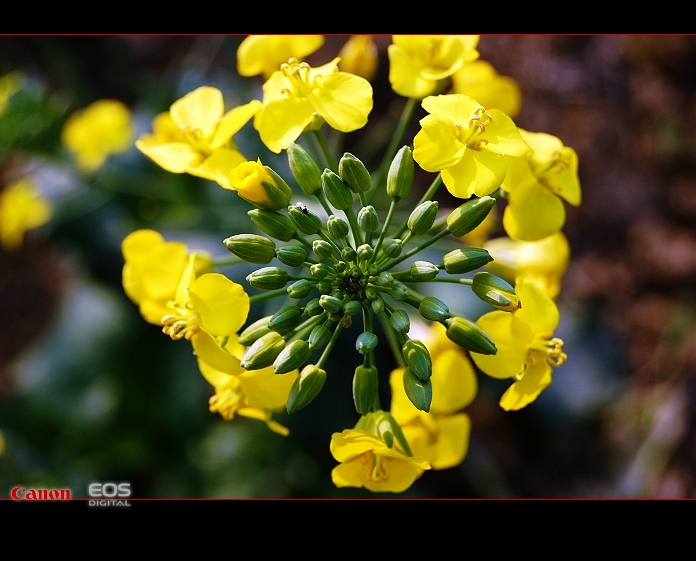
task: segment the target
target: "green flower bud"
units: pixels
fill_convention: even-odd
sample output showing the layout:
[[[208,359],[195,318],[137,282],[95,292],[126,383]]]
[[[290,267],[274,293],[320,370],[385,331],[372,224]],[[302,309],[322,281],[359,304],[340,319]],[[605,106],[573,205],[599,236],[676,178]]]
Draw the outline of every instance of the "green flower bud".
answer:
[[[320,279],[324,279],[331,273],[332,269],[330,266],[325,263],[318,263],[310,266],[310,272],[315,278]]]
[[[299,300],[304,298],[308,296],[314,288],[315,285],[310,281],[306,279],[301,279],[289,285],[286,289],[288,294],[291,298]]]
[[[463,248],[454,250],[446,254],[443,259],[445,269],[448,274],[461,274],[470,272],[484,266],[494,260],[487,250],[480,248]]]
[[[422,261],[415,261],[410,268],[410,274],[414,281],[429,281],[433,279],[438,275],[439,271],[438,267],[428,262]]]
[[[324,259],[328,259],[332,256],[334,248],[330,243],[325,240],[321,239],[317,239],[312,242],[312,248],[314,252],[319,258]]]
[[[393,258],[397,257],[401,254],[403,247],[403,243],[401,239],[391,239],[384,242],[382,250],[388,257]]]
[[[273,364],[273,363],[285,346],[285,342],[281,335],[276,331],[272,331],[258,338],[247,350],[240,363],[243,368],[247,370],[254,370],[264,368]]]
[[[246,278],[247,282],[253,287],[266,290],[272,290],[284,287],[288,281],[288,273],[284,269],[277,267],[264,267],[250,274]]]
[[[299,339],[292,342],[285,346],[285,347],[277,357],[273,363],[274,371],[277,374],[284,374],[296,369],[305,364],[311,355],[312,351],[309,347],[307,341]]]
[[[361,244],[357,249],[357,254],[358,258],[362,260],[367,261],[371,259],[374,253],[373,248],[368,244]]]
[[[388,271],[384,271],[378,274],[377,285],[384,287],[389,286],[394,282],[393,276]]]
[[[389,319],[390,324],[394,330],[400,333],[407,333],[410,329],[410,319],[407,312],[402,309],[396,309],[392,314]]]
[[[368,205],[368,206],[361,208],[357,218],[359,227],[366,233],[370,233],[376,231],[379,227],[380,223],[379,216],[377,212],[372,205]]]
[[[378,296],[372,300],[370,304],[373,311],[378,314],[383,312],[385,308],[385,304],[384,299],[380,296]]]
[[[281,334],[281,335],[285,334],[298,325],[302,316],[302,312],[298,306],[290,305],[282,308],[275,313],[271,318],[268,324],[269,328]]]
[[[307,254],[304,247],[297,245],[288,245],[284,246],[276,247],[276,256],[281,263],[293,267],[298,267],[303,265],[307,258]]]
[[[329,341],[331,337],[331,332],[329,328],[324,325],[319,325],[314,327],[310,333],[308,340],[308,343],[311,350],[315,350],[323,348]]]
[[[360,353],[364,355],[368,354],[375,349],[378,343],[378,338],[374,333],[368,332],[362,332],[356,339],[356,350]]]
[[[415,235],[423,235],[430,231],[436,218],[438,212],[439,206],[438,202],[434,201],[425,201],[415,208],[407,220],[407,225],[410,231]]]
[[[322,175],[322,185],[325,196],[334,208],[341,210],[349,209],[353,202],[353,195],[350,189],[339,176],[329,169],[325,169]]]
[[[324,311],[319,302],[319,298],[317,297],[309,301],[305,306],[305,313],[311,317],[321,315]]]
[[[370,285],[365,288],[365,294],[368,299],[373,300],[379,296],[379,293],[376,287]]]
[[[411,148],[407,146],[403,146],[397,153],[392,162],[389,169],[387,179],[387,192],[389,196],[405,199],[409,195],[414,179],[414,162]]]
[[[256,234],[237,234],[226,239],[222,242],[229,251],[248,262],[259,264],[268,264],[275,256],[276,245],[272,240]]]
[[[341,299],[327,294],[323,294],[319,299],[319,303],[322,308],[328,312],[338,312],[342,309],[343,303]]]
[[[341,258],[342,260],[348,262],[352,262],[356,260],[357,255],[355,251],[352,247],[348,246],[345,246],[341,251]]]
[[[461,237],[468,233],[481,224],[495,204],[496,200],[488,195],[484,197],[473,199],[465,203],[451,212],[447,219],[447,226],[451,233],[456,237]]]
[[[419,305],[419,312],[426,320],[441,322],[451,317],[450,311],[446,304],[434,297],[426,296],[421,301]]]
[[[360,415],[365,415],[371,411],[374,405],[378,390],[378,372],[376,367],[366,367],[361,365],[356,368],[354,372],[353,383],[353,398],[356,410]]]
[[[474,292],[480,299],[501,311],[513,312],[521,308],[521,302],[513,287],[508,283],[502,279],[488,272],[479,272],[474,275],[471,287]]]
[[[292,194],[292,190],[282,178],[270,167],[262,165],[259,158],[256,162],[250,161],[244,162],[231,170],[229,174],[229,183],[242,199],[260,208],[273,211],[282,209],[289,204]]]
[[[334,263],[333,267],[335,272],[340,273],[341,273],[345,272],[347,268],[347,264],[343,261],[339,261],[339,262]]]
[[[298,229],[287,216],[283,215],[278,212],[256,208],[249,211],[247,213],[251,220],[260,230],[274,238],[284,241],[290,241],[294,236]]]
[[[320,231],[322,226],[322,222],[320,218],[317,214],[310,210],[303,203],[299,203],[296,205],[291,205],[287,207],[288,215],[294,224],[305,234],[312,235]]]
[[[333,284],[331,280],[323,279],[317,283],[317,288],[322,294],[327,295],[331,293],[333,289]]]
[[[429,353],[426,347],[421,341],[410,339],[402,346],[402,353],[405,360],[412,372],[420,379],[424,381],[428,380],[432,374],[432,361]]]
[[[462,317],[453,317],[443,322],[447,328],[446,333],[447,337],[456,344],[469,351],[490,355],[496,354],[497,350],[495,344],[486,333],[472,322]]]
[[[352,300],[345,303],[342,308],[344,315],[352,316],[362,311],[362,305],[356,300]]]
[[[369,173],[364,164],[358,158],[351,154],[346,152],[340,160],[338,166],[338,171],[341,178],[349,187],[354,193],[365,192],[371,188],[371,178]]]
[[[350,231],[348,223],[342,219],[335,215],[331,215],[328,219],[327,223],[327,227],[328,231],[332,238],[336,240],[340,240],[346,237]]]
[[[432,385],[429,379],[424,381],[419,378],[412,372],[410,368],[405,368],[403,379],[404,389],[407,396],[413,405],[418,409],[429,413],[432,398]]]
[[[377,265],[373,263],[371,263],[367,268],[367,275],[373,277],[379,275],[380,271],[380,267]]]
[[[268,324],[272,316],[266,316],[252,323],[239,334],[238,341],[241,345],[247,346],[251,345],[262,336],[272,331],[268,326]]]
[[[291,414],[296,412],[308,405],[312,401],[314,400],[321,390],[326,380],[326,371],[314,365],[307,365],[302,370],[291,388],[286,405],[287,412]]]
[[[287,150],[288,159],[291,171],[297,183],[305,194],[311,195],[316,191],[321,188],[321,169],[315,161],[299,144],[291,143]]]
[[[390,291],[391,296],[395,299],[401,301],[405,300],[411,294],[410,291],[406,285],[400,282],[395,282],[392,287]]]

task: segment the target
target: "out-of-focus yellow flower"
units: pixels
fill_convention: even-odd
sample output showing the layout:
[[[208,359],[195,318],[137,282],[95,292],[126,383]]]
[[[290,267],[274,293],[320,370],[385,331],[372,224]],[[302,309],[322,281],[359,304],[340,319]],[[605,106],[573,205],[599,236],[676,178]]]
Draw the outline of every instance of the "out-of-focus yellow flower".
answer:
[[[509,158],[508,163],[508,172],[502,184],[503,189],[508,192],[508,202],[503,217],[503,225],[508,236],[514,239],[532,241],[544,238],[560,230],[565,223],[566,213],[563,200],[574,206],[579,206],[581,202],[581,192],[578,174],[578,158],[574,149],[563,145],[561,139],[546,133],[534,133],[519,129],[520,134],[531,148],[531,152],[523,158]]]
[[[514,288],[522,303],[522,308],[512,313],[495,311],[486,314],[477,320],[476,325],[485,331],[493,340],[497,348],[496,355],[484,355],[472,352],[471,356],[477,366],[489,376],[502,379],[513,378],[515,381],[501,397],[500,406],[506,410],[518,410],[533,402],[538,396],[552,382],[552,368],[561,366],[568,357],[563,351],[563,341],[553,336],[559,321],[559,312],[554,302],[535,282],[519,277]]]
[[[3,114],[11,97],[19,91],[24,83],[25,77],[23,73],[19,71],[13,71],[0,77],[0,115]]]
[[[392,43],[388,48],[388,55],[390,64],[389,79],[393,90],[399,95],[410,98],[421,99],[429,95],[436,93],[443,80],[450,77],[466,63],[474,61],[480,56],[476,49],[479,41],[479,35],[393,35]]]
[[[237,68],[240,76],[250,77],[261,74],[267,80],[273,72],[277,71],[282,63],[286,63],[291,58],[301,60],[313,53],[324,45],[324,35],[249,35],[240,44],[237,51]]]
[[[357,75],[369,81],[375,77],[378,66],[378,51],[372,35],[352,35],[339,51],[339,70]]]
[[[6,447],[6,442],[4,436],[0,430],[0,455],[1,457],[4,452]]]
[[[521,90],[518,83],[512,78],[499,75],[489,62],[481,60],[464,64],[459,70],[452,75],[452,92],[464,94],[478,101],[485,107],[491,109],[499,109],[511,118],[515,118],[519,113],[521,106]]]
[[[162,326],[162,318],[171,312],[167,305],[175,296],[180,281],[189,262],[188,246],[180,242],[166,242],[162,235],[153,230],[141,229],[131,233],[122,241],[122,253],[125,261],[122,273],[122,282],[126,295],[137,304],[144,319],[150,323]],[[207,254],[195,253],[195,272],[200,274],[208,270],[212,260]]]
[[[529,152],[529,147],[520,135],[512,119],[501,111],[496,109],[487,110],[475,100],[463,94],[450,94],[426,97],[422,102],[422,106],[430,114],[420,120],[421,129],[414,138],[413,158],[424,170],[432,172],[441,171],[443,182],[450,193],[456,197],[467,199],[474,195],[480,196],[489,195],[500,187],[506,174],[506,160],[501,156],[512,156],[523,157]]]
[[[410,456],[398,448],[396,440],[390,448],[383,439],[365,430],[355,428],[332,434],[330,450],[335,460],[341,463],[332,470],[332,481],[338,487],[363,487],[374,492],[390,492],[399,493],[408,489],[430,466],[428,462],[419,458]]]
[[[555,298],[559,293],[563,276],[567,268],[570,256],[570,246],[564,234],[560,231],[538,241],[532,242],[517,241],[507,237],[491,239],[484,243],[482,247],[488,251],[494,259],[486,266],[489,270],[514,284],[518,277],[523,276],[528,280],[536,282],[551,298]]]
[[[40,226],[48,222],[52,214],[52,207],[49,201],[40,196],[39,192],[30,180],[24,179],[8,185],[0,193],[0,243],[6,251],[12,251],[21,247],[26,231]]]
[[[278,153],[297,140],[307,127],[319,127],[324,121],[331,127],[341,132],[351,132],[364,126],[373,107],[373,91],[369,82],[363,78],[346,72],[339,71],[338,64],[339,58],[335,59],[329,63],[314,69],[305,63],[293,59],[281,65],[281,69],[273,73],[263,86],[263,106],[255,116],[254,126],[258,131],[263,142],[272,152]]]
[[[238,193],[241,198],[261,208],[268,210],[279,210],[287,207],[292,197],[292,190],[286,183],[269,168],[261,164],[260,158],[255,162],[249,161],[241,164],[232,170],[229,175],[229,186]]]
[[[75,155],[77,164],[80,169],[88,173],[98,170],[104,163],[109,155],[125,152],[131,145],[134,137],[135,131],[131,112],[125,104],[117,100],[103,99],[95,102],[83,109],[76,111],[66,120],[62,132],[62,143]]]
[[[390,384],[392,394],[391,413],[400,426],[415,456],[421,457],[428,461],[433,469],[446,469],[461,464],[468,450],[471,423],[468,415],[461,411],[474,400],[477,392],[477,381],[473,367],[461,348],[446,337],[444,326],[435,323],[433,329],[419,339],[423,341],[428,349],[432,360],[432,402],[428,413],[418,410],[408,398],[404,390],[403,378],[404,368],[392,370]]]
[[[258,99],[225,112],[223,94],[218,88],[202,86],[181,98],[171,106],[169,112],[162,113],[153,120],[153,133],[143,134],[134,144],[144,154],[164,169],[173,173],[186,173],[214,181],[225,188],[229,188],[228,177],[231,170],[247,160],[236,147],[233,137],[254,115],[262,104]]]
[[[275,413],[284,409],[291,389],[298,375],[297,370],[284,374],[275,374],[272,366],[251,371],[244,370],[239,362],[245,351],[244,347],[236,342],[236,336],[231,336],[224,347],[220,347],[214,339],[204,331],[199,331],[191,340],[201,373],[216,391],[209,401],[210,411],[219,413],[226,420],[231,420],[237,415],[264,421],[269,429],[284,436],[289,435],[289,430],[273,419]]]

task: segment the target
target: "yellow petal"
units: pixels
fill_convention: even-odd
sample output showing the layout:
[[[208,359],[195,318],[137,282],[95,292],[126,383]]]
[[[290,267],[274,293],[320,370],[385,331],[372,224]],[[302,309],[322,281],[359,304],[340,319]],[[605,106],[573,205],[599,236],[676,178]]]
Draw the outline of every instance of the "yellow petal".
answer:
[[[473,401],[477,392],[477,380],[472,365],[463,352],[459,349],[452,348],[443,351],[433,358],[432,367],[433,374],[431,378],[433,395],[430,410],[431,414],[449,415],[461,410]]]
[[[233,375],[238,376],[246,371],[241,367],[239,358],[233,356],[227,351],[219,346],[217,342],[210,335],[204,331],[199,331],[191,338],[194,354],[198,357],[199,365],[204,376],[214,387],[220,386],[225,376]],[[204,363],[202,368],[200,363]]]
[[[189,144],[184,142],[162,142],[157,136],[145,134],[135,141],[135,145],[141,152],[162,168],[172,173],[184,173],[190,168],[199,164],[202,160],[202,155]]]
[[[506,172],[506,165],[503,158],[497,154],[485,153],[467,148],[461,160],[452,167],[442,170],[442,176],[443,182],[450,193],[456,197],[467,199],[473,195],[482,196],[491,194],[500,187]]]
[[[433,115],[429,115],[420,120],[421,129],[414,138],[414,144],[413,159],[426,171],[435,172],[450,168],[460,162],[466,150],[466,145],[459,141],[455,135],[452,123],[439,118]]]
[[[535,337],[551,338],[558,325],[560,318],[558,308],[552,299],[534,282],[523,277],[519,277],[516,282],[515,289],[523,305],[514,315],[529,326]]]
[[[240,383],[250,405],[256,407],[263,409],[275,410],[285,407],[289,393],[295,381],[299,374],[298,370],[284,374],[275,374],[273,367],[267,367],[262,369],[251,371],[245,371],[240,377]]]
[[[494,311],[484,315],[476,321],[476,325],[488,334],[494,342],[498,352],[494,355],[485,355],[471,352],[472,359],[479,369],[491,377],[504,379],[514,377],[523,371],[528,348],[534,337],[532,330],[523,321],[516,317],[517,312],[513,313],[498,311]],[[520,296],[524,309],[528,303]]]
[[[367,122],[369,114],[373,106],[373,92],[372,87],[368,81],[358,76],[343,72],[334,72],[323,77],[319,88],[315,88],[308,97],[315,110],[321,115],[332,128],[342,132],[350,132],[363,127]]]
[[[459,465],[464,459],[468,450],[471,427],[470,417],[464,413],[454,415],[434,416],[436,431],[435,436],[418,423],[414,423],[403,427],[403,432],[415,456],[421,457],[428,461],[433,469],[447,469]]]
[[[202,86],[186,95],[172,104],[170,114],[175,123],[185,131],[200,130],[204,138],[210,140],[215,132],[217,125],[224,113],[224,101],[222,93],[219,89],[207,86]]]
[[[394,92],[401,96],[416,99],[421,99],[431,94],[435,90],[437,83],[433,80],[422,77],[420,73],[420,67],[415,65],[407,51],[397,45],[393,44],[388,46],[389,68],[389,81]]]
[[[245,105],[239,106],[231,110],[224,115],[221,120],[210,143],[210,147],[214,150],[223,146],[240,130],[250,121],[262,106],[261,100],[253,100]]]
[[[502,408],[507,411],[514,410],[519,410],[535,400],[544,389],[549,386],[552,380],[552,369],[544,360],[539,360],[527,368],[523,375],[522,380],[516,382],[511,385],[501,398],[499,403]]]
[[[237,51],[237,67],[239,75],[247,77],[261,74],[267,77],[274,71],[278,70],[279,65],[293,57],[300,60],[318,50],[324,43],[324,35],[249,35],[240,44]]]
[[[515,124],[510,117],[501,111],[496,109],[490,109],[488,112],[492,118],[492,122],[480,136],[488,142],[480,144],[479,150],[516,157],[522,157],[529,153],[530,149],[528,145],[523,139]]]
[[[199,313],[202,328],[215,336],[228,336],[237,332],[246,321],[250,307],[249,297],[244,290],[242,286],[232,281],[222,274],[214,273],[209,273],[203,275],[191,283],[189,291],[189,298]]]
[[[521,185],[509,194],[508,202],[503,217],[503,225],[508,236],[513,239],[527,241],[534,241],[542,239],[559,231],[565,222],[565,209],[563,201],[539,183],[534,183]]]
[[[258,131],[262,141],[271,152],[279,153],[285,149],[301,135],[307,125],[312,122],[314,109],[309,101],[303,98],[289,98],[285,99],[279,99],[264,104],[263,108],[258,112],[253,125]]]
[[[217,148],[211,155],[195,166],[190,166],[185,170],[192,175],[217,182],[222,187],[230,190],[229,175],[232,170],[248,160],[237,150],[226,148]]]

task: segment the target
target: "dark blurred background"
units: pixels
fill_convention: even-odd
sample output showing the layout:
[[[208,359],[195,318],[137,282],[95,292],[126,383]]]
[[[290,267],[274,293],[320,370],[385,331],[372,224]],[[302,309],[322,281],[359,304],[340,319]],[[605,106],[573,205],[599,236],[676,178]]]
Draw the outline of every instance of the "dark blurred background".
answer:
[[[220,240],[248,228],[248,205],[210,181],[164,172],[134,148],[113,158],[93,176],[76,173],[59,142],[62,124],[71,112],[103,97],[121,100],[133,110],[139,133],[150,131],[152,117],[201,84],[219,86],[229,107],[260,97],[261,81],[236,76],[236,50],[243,36],[0,37],[0,75],[22,69],[29,82],[13,102],[16,112],[0,117],[0,184],[21,173],[34,175],[56,208],[52,222],[28,236],[21,252],[0,252],[0,426],[6,449],[0,460],[0,492],[13,486],[68,487],[82,497],[91,481],[130,481],[137,497],[204,497],[287,498],[379,496],[360,489],[336,489],[329,475],[336,463],[328,450],[331,434],[352,426],[356,419],[349,388],[352,371],[331,377],[317,400],[299,414],[278,416],[292,431],[286,439],[271,432],[260,422],[237,417],[229,423],[206,409],[211,389],[199,373],[189,345],[172,341],[143,319],[121,288],[121,240],[133,230],[147,227],[217,255],[225,254]],[[514,121],[522,128],[554,134],[578,152],[583,201],[579,208],[567,207],[566,233],[573,253],[558,302],[562,318],[556,334],[564,339],[569,361],[554,372],[553,385],[523,411],[505,413],[497,404],[506,383],[479,375],[479,396],[467,409],[473,425],[468,457],[455,469],[427,472],[401,497],[633,497],[694,498],[696,489],[696,36],[482,36],[478,49],[500,74],[516,79],[522,91],[522,110]],[[388,88],[387,35],[376,37],[381,52],[372,119],[398,115],[404,102]],[[249,125],[236,136],[239,147],[281,169],[286,163],[266,151]],[[370,156],[359,152],[378,132],[368,128],[348,138],[346,146],[367,162]],[[334,35],[309,61],[326,62],[337,53],[347,37]],[[333,354],[328,367],[341,371],[341,354],[351,352],[349,340]],[[254,268],[225,271],[238,282]],[[442,206],[458,204],[439,193]]]

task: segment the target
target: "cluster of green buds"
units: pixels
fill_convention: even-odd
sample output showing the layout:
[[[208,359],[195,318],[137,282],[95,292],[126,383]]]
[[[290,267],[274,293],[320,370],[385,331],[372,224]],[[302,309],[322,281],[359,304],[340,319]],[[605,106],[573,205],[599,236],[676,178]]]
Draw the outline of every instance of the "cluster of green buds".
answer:
[[[411,149],[406,145],[395,154],[386,177],[386,189],[391,201],[384,222],[369,201],[374,187],[366,166],[349,152],[342,155],[336,172],[320,168],[312,156],[298,144],[292,144],[287,151],[291,171],[302,192],[319,202],[328,217],[324,220],[304,202],[289,203],[287,185],[278,174],[272,173],[286,208],[254,208],[248,213],[253,223],[265,234],[238,234],[224,240],[226,249],[247,262],[265,265],[247,276],[248,284],[273,296],[289,296],[294,302],[249,325],[239,335],[239,342],[248,347],[241,364],[247,371],[272,366],[277,375],[300,369],[286,405],[290,414],[308,405],[320,392],[328,375],[324,366],[341,333],[359,320],[362,330],[355,340],[355,348],[363,360],[354,370],[353,397],[357,412],[364,416],[379,409],[379,377],[374,356],[379,342],[374,323],[380,319],[398,363],[405,366],[404,385],[406,394],[417,409],[428,412],[432,401],[432,360],[424,343],[409,336],[412,313],[444,326],[449,339],[467,351],[494,355],[497,349],[489,336],[469,319],[454,314],[442,300],[418,293],[417,286],[445,275],[463,285],[468,285],[477,296],[499,310],[514,311],[521,305],[512,285],[487,272],[477,272],[470,278],[461,277],[486,265],[493,259],[485,249],[464,247],[446,253],[439,264],[417,259],[418,254],[446,236],[462,237],[482,223],[496,202],[489,196],[470,199],[444,217],[438,217],[438,201],[426,200],[419,202],[403,225],[391,228],[398,204],[409,196],[414,179],[414,162]],[[269,182],[264,187],[272,192],[274,187]],[[281,266],[269,265],[275,258]]]

